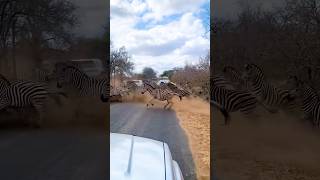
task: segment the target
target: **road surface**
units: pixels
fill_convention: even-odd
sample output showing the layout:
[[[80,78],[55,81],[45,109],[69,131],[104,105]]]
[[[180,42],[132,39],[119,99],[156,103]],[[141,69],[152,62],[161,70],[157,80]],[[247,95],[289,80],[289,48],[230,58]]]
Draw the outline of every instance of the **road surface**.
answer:
[[[85,180],[106,180],[108,176],[106,169],[108,168],[107,155],[108,150],[106,134],[104,130],[83,130],[69,129],[65,130],[49,129],[44,130],[24,129],[18,129],[2,128],[0,131],[0,180]]]
[[[114,133],[121,133],[132,134],[144,137],[166,142],[169,146],[172,153],[173,159],[177,161],[179,165],[186,180],[192,180],[196,179],[195,167],[192,156],[186,136],[184,130],[180,126],[174,111],[170,110],[165,110],[160,107],[155,107],[147,109],[144,104],[126,103],[116,103],[110,105],[110,131]]]

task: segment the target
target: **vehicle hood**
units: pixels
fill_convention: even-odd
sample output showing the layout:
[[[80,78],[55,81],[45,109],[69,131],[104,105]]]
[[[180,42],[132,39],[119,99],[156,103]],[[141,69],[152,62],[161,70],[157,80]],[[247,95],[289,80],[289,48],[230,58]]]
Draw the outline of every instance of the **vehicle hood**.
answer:
[[[159,141],[154,140],[125,134],[110,133],[110,179],[113,180],[165,180],[166,172],[164,148],[164,143]]]

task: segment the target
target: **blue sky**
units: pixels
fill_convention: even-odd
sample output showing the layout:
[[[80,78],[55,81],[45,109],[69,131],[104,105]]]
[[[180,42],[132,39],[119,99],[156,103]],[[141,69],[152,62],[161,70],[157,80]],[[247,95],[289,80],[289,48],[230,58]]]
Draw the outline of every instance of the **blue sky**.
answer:
[[[135,65],[135,72],[140,72],[145,67],[151,67],[159,73],[177,67],[181,67],[188,63],[196,63],[200,56],[205,56],[208,51],[210,46],[209,33],[206,33],[210,14],[210,1],[208,0],[144,0],[111,0],[110,4],[111,10],[111,18],[110,23],[111,37],[114,47],[118,48],[122,46],[126,47]]]

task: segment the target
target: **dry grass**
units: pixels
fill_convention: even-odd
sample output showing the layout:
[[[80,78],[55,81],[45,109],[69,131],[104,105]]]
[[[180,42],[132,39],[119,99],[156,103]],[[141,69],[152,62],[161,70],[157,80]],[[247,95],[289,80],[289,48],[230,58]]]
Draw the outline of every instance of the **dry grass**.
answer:
[[[217,175],[222,179],[255,180],[267,180],[271,179],[278,180],[316,180],[320,179],[320,172],[318,171],[320,166],[320,155],[319,132],[306,124],[301,122],[298,117],[281,112],[277,114],[270,114],[261,112],[259,117],[245,117],[239,113],[233,113],[231,122],[229,127],[222,126],[223,120],[222,116],[219,111],[214,111],[214,121],[216,124],[216,151]]]
[[[173,108],[176,112],[181,126],[185,131],[189,140],[189,143],[191,151],[192,152],[196,167],[198,180],[210,180],[210,105],[206,102],[199,98],[184,98],[181,102],[175,98]]]

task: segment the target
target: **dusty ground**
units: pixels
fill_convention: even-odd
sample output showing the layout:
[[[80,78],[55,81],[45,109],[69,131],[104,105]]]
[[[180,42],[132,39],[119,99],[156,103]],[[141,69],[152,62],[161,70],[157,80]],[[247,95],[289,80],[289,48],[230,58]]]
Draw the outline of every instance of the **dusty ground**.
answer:
[[[176,112],[177,116],[180,120],[180,124],[185,131],[188,137],[190,146],[194,159],[196,165],[198,180],[210,180],[210,104],[198,98],[185,98],[181,101],[175,99],[173,108]]]
[[[196,166],[197,176],[198,180],[210,180],[210,105],[206,102],[199,98],[184,98],[180,102],[178,98],[174,98],[172,109],[175,110],[177,116],[180,121],[180,125],[186,132],[193,158]],[[146,102],[152,98],[149,95],[131,94],[123,99],[124,101],[131,102]],[[165,102],[153,101],[156,107],[163,107],[165,104]]]
[[[301,121],[298,114],[290,114],[281,112],[277,114],[260,113],[260,116],[245,117],[238,113],[233,113],[231,122],[229,127],[222,126],[222,115],[218,112],[214,110],[214,123],[216,123],[216,142],[215,146],[216,152],[217,174],[220,179],[229,180],[270,180],[320,180],[320,173],[319,169],[320,165],[320,136],[319,129],[314,129],[307,124]]]
[[[95,127],[107,129],[109,113],[108,103],[102,103],[99,98],[84,97],[84,98],[70,96],[67,98],[60,98],[60,105],[52,99],[49,99],[45,113],[42,125],[44,127]],[[38,117],[36,112],[29,110],[33,109],[23,109],[22,112],[17,112],[13,111],[9,113],[10,112],[0,112],[0,126],[12,126],[29,125],[33,123],[32,120]]]

